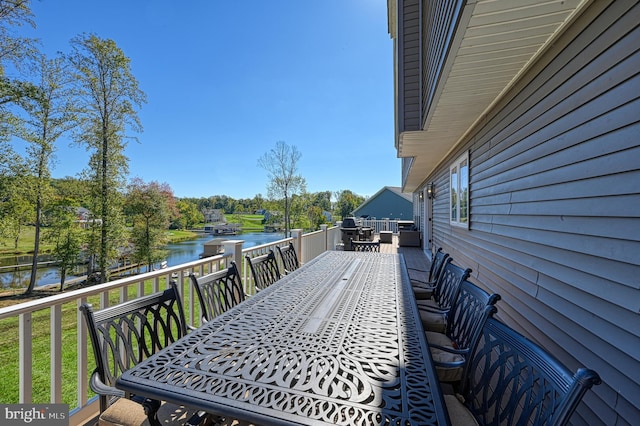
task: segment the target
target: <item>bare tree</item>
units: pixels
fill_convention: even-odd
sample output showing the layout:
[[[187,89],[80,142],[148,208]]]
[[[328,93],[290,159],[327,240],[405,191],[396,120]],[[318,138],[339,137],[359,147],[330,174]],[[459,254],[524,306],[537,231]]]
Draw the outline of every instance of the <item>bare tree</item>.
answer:
[[[284,203],[285,225],[285,236],[289,236],[290,230],[290,199],[292,195],[305,190],[306,184],[305,179],[298,174],[297,165],[301,155],[296,146],[291,146],[283,141],[278,141],[274,147],[258,159],[258,165],[268,173],[269,181],[267,187],[268,195],[273,198],[283,199]]]

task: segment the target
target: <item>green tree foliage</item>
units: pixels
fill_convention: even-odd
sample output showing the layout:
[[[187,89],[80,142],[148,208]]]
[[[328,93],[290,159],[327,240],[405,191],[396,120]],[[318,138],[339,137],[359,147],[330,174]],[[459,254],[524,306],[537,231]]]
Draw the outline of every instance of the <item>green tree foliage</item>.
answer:
[[[185,199],[181,199],[176,202],[176,206],[178,210],[179,214],[172,222],[172,227],[175,229],[192,229],[197,225],[204,222],[204,217],[201,211],[199,211],[196,203]]]
[[[337,200],[336,207],[336,212],[343,218],[352,215],[353,211],[361,204],[364,202],[365,198],[361,196],[355,194],[349,190],[337,191],[336,196]]]
[[[34,40],[16,36],[14,30],[25,25],[35,27],[28,0],[5,0],[0,2],[0,235],[11,237],[17,247],[20,229],[23,225],[28,211],[27,200],[21,191],[28,187],[28,182],[20,178],[24,175],[23,161],[13,150],[9,142],[9,138],[16,123],[16,119],[13,113],[8,107],[25,97],[36,97],[37,91],[33,85],[18,77],[23,63],[33,52]],[[7,67],[11,67],[11,78],[6,71]]]
[[[1,126],[7,125],[7,111],[2,108],[6,105],[15,102],[25,97],[34,98],[38,95],[38,88],[29,82],[19,78],[9,77],[6,71],[7,66],[11,66],[15,70],[20,70],[25,60],[35,53],[34,40],[15,35],[14,29],[24,26],[30,26],[35,28],[34,16],[30,8],[29,0],[1,0],[0,5],[0,106]]]
[[[67,205],[72,206],[81,206],[86,208],[90,205],[89,198],[88,182],[78,178],[68,176],[64,178],[54,179],[51,180],[51,185],[57,199],[66,200]]]
[[[91,182],[92,198],[96,201],[91,210],[101,220],[95,222],[99,229],[93,235],[90,246],[96,255],[101,282],[107,282],[110,263],[118,256],[117,249],[123,246],[122,196],[119,190],[123,188],[128,170],[128,159],[124,154],[127,130],[141,131],[142,127],[137,114],[137,109],[146,101],[144,93],[139,89],[137,81],[131,72],[130,61],[112,40],[99,38],[94,35],[83,35],[72,39],[72,53],[67,57],[74,70],[74,76],[82,119],[81,128],[77,135],[78,141],[93,152],[87,174]]]
[[[272,198],[283,200],[284,207],[285,235],[289,236],[289,231],[291,227],[290,208],[290,197],[305,190],[306,184],[305,180],[302,176],[298,174],[297,165],[301,155],[296,146],[291,146],[283,141],[278,141],[274,147],[258,159],[258,165],[266,171],[268,176],[269,181],[267,187],[268,195]]]
[[[313,200],[312,202],[314,206],[318,207],[324,211],[331,212],[332,208],[331,199],[332,195],[331,191],[321,191],[313,194]]]
[[[29,201],[33,198],[28,195],[32,192],[33,182],[33,178],[23,172],[15,172],[10,175],[3,178],[0,190],[3,198],[0,204],[0,235],[13,241],[14,249],[18,248],[22,227],[34,221],[33,212],[33,204]],[[11,169],[22,168],[21,160],[17,158]]]
[[[161,248],[167,243],[166,231],[172,218],[177,217],[178,213],[172,191],[168,184],[155,182],[146,183],[136,177],[129,186],[126,199],[125,210],[128,216],[132,218],[133,226],[131,237],[133,245],[133,257],[135,262],[147,264],[150,271],[153,264],[162,260],[166,255],[166,251]]]
[[[42,213],[52,193],[50,185],[50,166],[55,150],[55,142],[60,136],[74,127],[76,121],[72,109],[73,101],[68,86],[69,75],[65,69],[65,62],[60,58],[48,60],[42,55],[31,68],[31,72],[39,91],[39,96],[32,98],[23,98],[18,102],[27,113],[21,116],[15,129],[16,135],[28,143],[26,162],[27,169],[32,185],[28,194],[31,203],[34,207],[35,238],[30,282],[25,294],[32,293],[36,283],[36,273],[40,242],[40,232],[42,224]]]
[[[72,271],[80,261],[81,249],[84,239],[82,228],[77,218],[74,207],[69,205],[67,200],[62,199],[50,210],[49,219],[49,226],[44,234],[44,240],[54,242],[54,248],[53,253],[59,262],[58,266],[60,273],[60,291],[63,291],[64,285],[68,272]]]

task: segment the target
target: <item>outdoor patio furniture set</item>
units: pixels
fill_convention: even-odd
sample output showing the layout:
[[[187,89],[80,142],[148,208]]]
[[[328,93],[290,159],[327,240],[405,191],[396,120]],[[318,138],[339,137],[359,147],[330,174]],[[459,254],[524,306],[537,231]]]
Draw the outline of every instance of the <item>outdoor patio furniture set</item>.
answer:
[[[301,267],[292,244],[279,249],[282,274],[274,252],[248,259],[257,292],[252,296],[246,295],[235,262],[226,269],[200,277],[190,276],[200,304],[202,326],[188,326],[175,282],[165,291],[97,311],[87,304],[81,306],[94,348],[96,367],[89,383],[100,398],[100,424],[188,424],[330,424],[335,423],[382,424],[390,423],[417,424],[565,424],[587,390],[601,381],[595,372],[582,368],[574,374],[540,347],[495,318],[499,294],[490,294],[469,281],[471,270],[456,266],[449,255],[440,250],[435,253],[427,281],[410,280],[402,255],[379,253],[379,246],[369,242],[351,252],[328,251]]]

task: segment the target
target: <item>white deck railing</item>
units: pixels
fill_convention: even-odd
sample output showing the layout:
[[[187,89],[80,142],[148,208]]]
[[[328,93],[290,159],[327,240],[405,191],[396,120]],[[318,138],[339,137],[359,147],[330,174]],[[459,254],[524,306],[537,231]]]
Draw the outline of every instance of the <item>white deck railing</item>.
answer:
[[[390,231],[397,235],[398,231],[398,225],[397,220],[381,219],[383,220],[367,219],[358,219],[357,222],[360,225],[364,227],[369,227],[373,229],[373,234],[378,234],[382,231]]]
[[[249,293],[254,288],[250,273],[244,264],[244,256],[254,257],[278,246],[283,246],[293,242],[301,263],[305,263],[327,250],[334,249],[341,237],[340,228],[323,226],[320,231],[304,234],[299,230],[294,230],[291,237],[260,246],[242,249],[242,241],[231,240],[226,242],[224,254],[76,290],[0,309],[0,333],[15,344],[14,349],[0,348],[0,403],[59,403],[70,404],[70,425],[82,424],[98,414],[99,407],[88,386],[88,380],[93,363],[85,325],[78,309],[82,303],[91,302],[99,309],[166,288],[168,281],[173,279],[177,282],[185,307],[187,321],[191,324],[196,324],[199,318],[196,297],[189,280],[190,272],[201,275],[226,267],[231,260],[235,260],[242,272],[244,285]],[[63,351],[63,347],[74,346],[76,350],[71,360],[69,351]],[[43,372],[43,362],[34,362],[35,357],[39,360],[51,359]],[[76,387],[73,393],[68,389]]]

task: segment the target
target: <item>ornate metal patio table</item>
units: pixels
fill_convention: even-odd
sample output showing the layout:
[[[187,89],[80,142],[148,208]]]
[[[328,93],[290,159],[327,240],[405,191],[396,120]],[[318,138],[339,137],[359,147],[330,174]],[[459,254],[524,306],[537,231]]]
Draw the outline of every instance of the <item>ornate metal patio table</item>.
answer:
[[[449,424],[448,418],[420,321],[402,256],[394,254],[329,251],[314,259],[266,289],[194,331],[172,345],[123,374],[116,385],[123,390],[265,425],[301,424],[306,425],[414,425]]]

